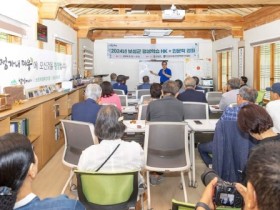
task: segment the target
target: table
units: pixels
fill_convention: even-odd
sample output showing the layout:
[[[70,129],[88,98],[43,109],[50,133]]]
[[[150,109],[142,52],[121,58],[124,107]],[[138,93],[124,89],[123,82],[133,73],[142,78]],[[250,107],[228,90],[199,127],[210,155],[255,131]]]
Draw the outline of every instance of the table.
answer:
[[[122,106],[122,113],[133,114],[134,113],[138,113],[138,110],[136,110],[135,106]]]
[[[195,136],[195,132],[214,132],[216,127],[216,122],[217,124],[218,119],[199,119],[196,121],[200,121],[202,123],[200,124],[195,123],[196,120],[184,120],[187,122],[188,126],[190,129],[190,153],[191,169],[191,173],[189,173],[189,186],[194,187],[194,188],[197,187],[197,182],[195,176]]]
[[[138,104],[140,100],[135,98],[128,98],[127,101],[129,105],[134,104]]]
[[[136,133],[143,132],[141,133],[145,132],[145,125],[146,121],[144,120],[124,120],[123,122],[126,126],[125,132],[128,133]]]
[[[220,113],[224,111],[220,109],[219,106],[220,105],[209,105],[210,111],[213,113]]]

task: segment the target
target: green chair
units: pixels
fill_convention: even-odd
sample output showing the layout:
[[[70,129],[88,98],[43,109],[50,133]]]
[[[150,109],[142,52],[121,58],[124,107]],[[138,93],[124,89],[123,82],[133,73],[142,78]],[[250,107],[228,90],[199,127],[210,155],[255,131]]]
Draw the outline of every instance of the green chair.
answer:
[[[194,210],[195,208],[195,204],[186,203],[177,201],[178,200],[172,199],[172,210]],[[225,207],[217,207],[216,210],[241,210],[241,208],[237,208]]]
[[[138,191],[138,171],[114,173],[96,172],[87,172],[75,170],[75,173],[77,177],[77,188],[79,199],[86,208],[88,210],[123,210],[134,209],[137,201]]]
[[[258,91],[258,95],[256,100],[255,103],[261,106],[263,106],[263,101],[265,94],[266,91],[264,90],[260,90],[262,91]]]

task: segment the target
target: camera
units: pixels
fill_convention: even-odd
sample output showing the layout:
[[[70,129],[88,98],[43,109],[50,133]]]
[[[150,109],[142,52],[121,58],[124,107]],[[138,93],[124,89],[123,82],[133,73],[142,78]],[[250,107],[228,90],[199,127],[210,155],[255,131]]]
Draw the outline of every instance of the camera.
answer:
[[[205,186],[207,185],[216,177],[219,179],[215,188],[213,199],[214,203],[218,206],[228,206],[237,208],[241,208],[243,205],[243,199],[242,197],[235,187],[234,183],[227,182],[221,179],[214,170],[210,169],[207,169],[201,176],[202,181]]]

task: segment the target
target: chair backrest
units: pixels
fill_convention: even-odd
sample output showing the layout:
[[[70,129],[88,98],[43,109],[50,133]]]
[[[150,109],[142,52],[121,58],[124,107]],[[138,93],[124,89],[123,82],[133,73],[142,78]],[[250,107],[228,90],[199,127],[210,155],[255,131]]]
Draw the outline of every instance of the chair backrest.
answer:
[[[141,120],[146,120],[146,116],[147,108],[148,104],[140,104],[138,108],[138,118],[136,119]]]
[[[256,101],[257,104],[259,105],[263,105],[263,101],[265,94],[266,91],[264,90],[260,90],[262,91],[258,91],[258,95]]]
[[[150,89],[139,89],[141,90],[136,90],[136,99],[140,99],[142,95],[150,95]]]
[[[174,199],[172,199],[172,210],[194,210],[195,208],[195,204],[188,203],[182,202],[180,202]],[[241,208],[221,207],[217,207],[216,210],[240,210]]]
[[[140,98],[139,104],[143,104],[145,102],[143,101],[150,100],[151,99],[151,95],[142,95]]]
[[[127,209],[135,206],[137,200],[138,190],[138,171],[127,172],[113,173],[89,172],[76,171],[75,171],[77,178],[77,187],[79,199],[87,209],[96,210],[120,210]]]
[[[222,92],[218,92],[214,91],[212,92],[207,92],[206,95],[206,99],[209,105],[215,105],[219,104],[220,101],[222,97]]]
[[[63,157],[63,163],[68,166],[73,167],[77,166],[80,156],[83,150],[94,144],[98,144],[98,141],[94,133],[94,125],[91,123],[87,123],[78,121],[66,120],[61,120],[65,141],[65,147]]]
[[[118,89],[113,89],[114,92],[118,95],[125,95],[125,94],[124,90]]]
[[[121,103],[121,106],[128,106],[128,104],[127,95],[119,95]]]
[[[183,102],[184,108],[184,115],[185,119],[209,119],[209,107],[207,103],[193,102]]]
[[[182,122],[150,122],[146,124],[145,133],[145,142],[144,146],[145,160],[145,166],[147,170],[162,171],[182,171],[190,169],[190,163],[188,145],[188,127],[186,123]]]

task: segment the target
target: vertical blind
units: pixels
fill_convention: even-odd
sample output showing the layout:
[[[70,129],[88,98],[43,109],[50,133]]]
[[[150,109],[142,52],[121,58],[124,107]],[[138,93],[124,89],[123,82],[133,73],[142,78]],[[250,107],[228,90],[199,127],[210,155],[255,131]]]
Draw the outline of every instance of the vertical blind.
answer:
[[[232,55],[231,51],[223,51],[222,53],[221,51],[222,57],[221,61],[222,79],[222,86],[225,86],[226,85],[228,80],[232,77],[232,73],[231,60]]]
[[[273,83],[278,82],[280,82],[280,42],[275,42],[277,43],[269,44],[264,44],[260,46],[260,90],[264,90],[266,87],[270,87]],[[265,95],[265,99],[270,99],[270,93],[268,90]],[[274,48],[274,50],[272,50],[272,45]]]

